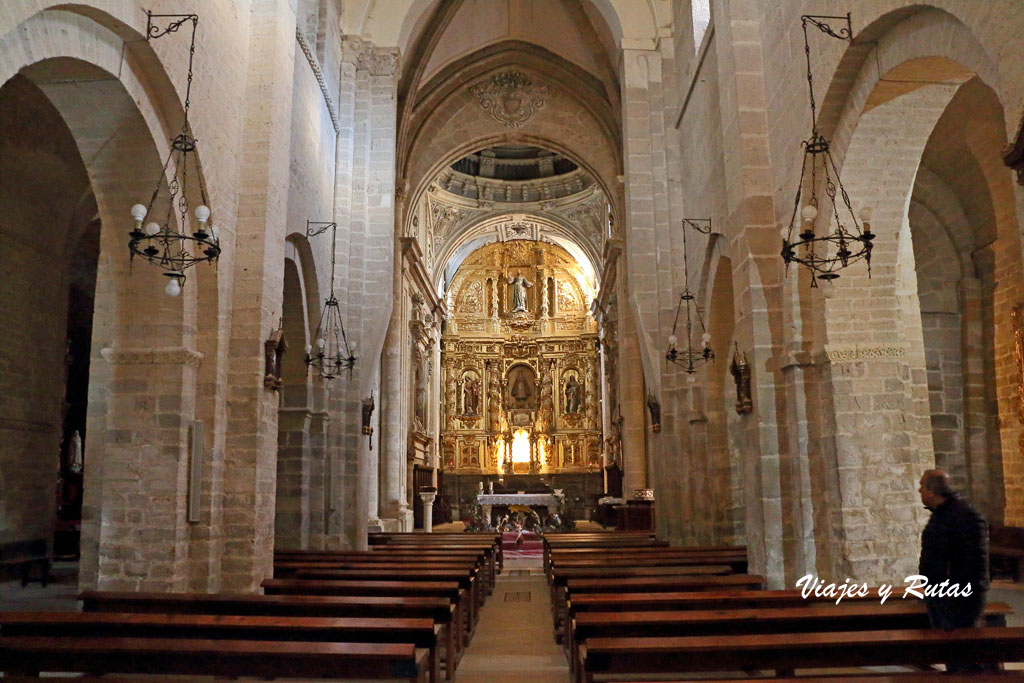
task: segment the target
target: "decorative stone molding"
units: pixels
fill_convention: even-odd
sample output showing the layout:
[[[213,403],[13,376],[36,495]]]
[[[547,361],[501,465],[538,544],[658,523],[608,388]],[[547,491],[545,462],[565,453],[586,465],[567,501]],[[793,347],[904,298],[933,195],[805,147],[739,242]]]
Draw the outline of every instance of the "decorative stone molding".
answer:
[[[539,109],[543,108],[548,92],[548,86],[535,85],[530,77],[519,71],[511,70],[496,74],[487,81],[470,87],[469,91],[477,99],[481,109],[490,113],[493,118],[508,128],[517,128],[528,122]]]
[[[361,52],[358,56],[356,64],[358,69],[366,70],[373,76],[393,76],[399,71],[399,56],[397,50],[380,48],[370,48]]]
[[[101,355],[110,365],[178,365],[197,366],[203,358],[203,354],[193,350],[182,347],[124,348],[108,348],[101,349]]]
[[[826,346],[825,355],[830,362],[834,363],[851,362],[865,360],[888,359],[903,358],[907,351],[906,345],[868,346],[851,345],[853,346]]]
[[[296,29],[296,39],[312,70],[322,93],[334,129],[336,133],[340,132],[340,125],[338,119],[337,110],[335,105],[331,98],[325,82],[324,74],[313,51],[306,38],[301,31]]]

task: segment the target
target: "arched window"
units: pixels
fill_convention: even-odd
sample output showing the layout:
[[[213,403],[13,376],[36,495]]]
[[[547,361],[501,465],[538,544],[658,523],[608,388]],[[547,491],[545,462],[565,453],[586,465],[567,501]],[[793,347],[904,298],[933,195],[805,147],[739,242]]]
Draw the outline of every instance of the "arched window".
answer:
[[[703,39],[711,20],[710,0],[691,0],[692,21],[695,53],[699,51]]]

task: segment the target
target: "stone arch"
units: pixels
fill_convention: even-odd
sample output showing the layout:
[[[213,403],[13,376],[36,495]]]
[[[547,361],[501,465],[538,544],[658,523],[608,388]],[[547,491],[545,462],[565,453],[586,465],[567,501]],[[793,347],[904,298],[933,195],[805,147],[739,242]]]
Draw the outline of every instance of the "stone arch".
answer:
[[[614,214],[621,215],[618,192],[613,192],[622,169],[620,137],[616,115],[601,95],[601,87],[593,77],[543,49],[523,43],[509,42],[487,48],[456,62],[425,86],[407,120],[400,122],[398,174],[410,187],[408,206],[415,206],[431,181],[446,165],[481,148],[498,144],[532,144],[566,155],[592,175],[612,202]],[[484,110],[468,89],[509,68],[521,71],[536,83],[549,87],[543,106],[518,128],[507,128]]]
[[[465,248],[471,243],[478,242],[482,245],[482,239],[487,237],[500,238],[495,231],[496,225],[506,222],[508,215],[521,213],[507,210],[490,215],[484,215],[466,225],[450,238],[436,254],[434,263],[435,283],[440,293],[448,277],[452,276],[459,265],[452,261],[460,256],[468,256],[473,250]],[[599,277],[602,260],[597,250],[599,246],[579,234],[578,230],[567,220],[559,216],[530,211],[521,212],[525,219],[532,221],[548,234],[561,238],[555,241],[565,248],[566,240],[581,252],[573,256],[582,256],[587,262],[583,265]]]
[[[725,241],[720,235],[709,247],[707,278],[703,289],[708,293],[707,301],[714,301],[717,305],[708,307],[708,330],[711,336],[711,345],[716,354],[715,363],[709,368],[705,388],[704,410],[706,418],[706,471],[709,498],[696,508],[707,511],[712,515],[711,524],[704,529],[712,543],[743,543],[744,536],[743,471],[742,454],[736,443],[742,431],[735,409],[736,401],[735,385],[730,374],[730,363],[735,353],[741,353],[733,344],[735,337],[735,321],[732,261],[723,245]]]
[[[133,3],[110,3],[109,12],[66,5],[22,16],[4,15],[0,51],[4,56],[0,82],[8,83],[16,73],[33,83],[55,107],[71,134],[87,172],[101,226],[96,296],[97,310],[92,333],[88,419],[93,466],[85,471],[80,580],[83,587],[136,588],[148,586],[179,590],[191,585],[190,566],[214,587],[217,580],[203,560],[217,557],[182,524],[170,526],[148,522],[164,514],[178,519],[187,491],[177,484],[158,503],[125,508],[128,500],[149,499],[153,476],[163,482],[183,482],[188,461],[190,428],[195,417],[216,414],[215,400],[197,391],[197,368],[204,358],[196,340],[198,326],[207,329],[211,319],[197,319],[199,299],[218,289],[214,270],[194,279],[175,300],[159,294],[164,280],[159,270],[138,262],[133,271],[124,253],[124,230],[130,225],[129,206],[146,199],[163,179],[160,171],[170,138],[181,122],[181,108],[160,61],[133,27],[141,17]],[[133,558],[112,553],[109,548],[147,525],[168,527],[164,537],[136,541]],[[116,478],[112,473],[129,471],[143,473],[137,478]],[[158,564],[161,570],[149,575],[137,569]],[[128,40],[136,41],[131,49],[123,49]]]
[[[800,529],[801,517],[813,523],[815,543],[794,553],[790,573],[816,564],[818,572],[832,571],[870,581],[914,569],[905,544],[916,541],[916,519],[903,530],[883,527],[862,516],[865,509],[882,519],[917,507],[912,483],[922,470],[934,463],[932,418],[929,407],[925,335],[911,237],[910,208],[917,180],[945,115],[964,97],[978,104],[985,100],[972,82],[995,97],[1000,76],[980,43],[962,21],[940,10],[913,8],[886,15],[855,36],[830,85],[818,128],[831,137],[833,154],[855,211],[867,203],[875,209],[871,226],[876,235],[870,278],[865,263],[854,264],[813,306],[821,315],[808,336],[823,366],[796,353],[788,362],[804,379],[805,394],[796,403],[815,401],[822,406],[834,404],[834,412],[822,413],[821,424],[796,423],[795,440],[808,439],[808,481],[801,484],[792,471],[781,478],[784,503],[795,512],[785,534],[810,534],[810,528]],[[975,184],[974,191],[989,198],[999,194],[1010,199],[992,203],[1012,215],[1014,203],[1004,168],[999,179],[994,172]],[[895,495],[883,495],[871,484],[884,472],[887,478],[909,482]],[[1007,269],[1007,292],[1016,291],[1020,268],[1019,246],[1008,250],[1015,270]],[[987,153],[997,166],[999,145],[987,140],[988,152],[979,156],[980,147],[964,147],[980,161]],[[988,108],[991,129],[1005,129],[1000,106]],[[948,277],[958,277],[964,254],[946,264]],[[817,228],[826,230],[828,217],[821,216]],[[872,537],[871,547],[854,539]],[[828,497],[815,496],[815,490],[831,492]]]

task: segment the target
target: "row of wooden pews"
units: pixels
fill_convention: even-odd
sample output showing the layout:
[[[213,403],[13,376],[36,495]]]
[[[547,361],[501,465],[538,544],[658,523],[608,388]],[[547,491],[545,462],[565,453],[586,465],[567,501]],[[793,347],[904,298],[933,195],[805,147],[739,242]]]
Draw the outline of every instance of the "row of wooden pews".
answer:
[[[645,534],[549,534],[545,539],[545,561],[554,596],[559,593],[555,617],[556,635],[565,646],[574,678],[578,682],[634,680],[641,675],[700,676],[703,681],[715,673],[770,671],[785,681],[798,669],[900,665],[921,667],[943,662],[953,653],[964,661],[998,663],[1024,660],[1024,629],[1005,627],[1010,608],[1001,602],[987,605],[984,628],[945,632],[929,629],[925,605],[916,598],[901,600],[899,590],[882,605],[874,588],[865,597],[847,598],[837,606],[832,598],[804,598],[798,590],[761,590],[764,579],[738,572],[746,567],[742,548],[707,547],[671,548]],[[687,575],[687,569],[724,566],[729,570]],[[889,675],[909,683],[922,677],[916,672]],[[994,681],[1021,675],[1020,671],[988,674]],[[828,677],[828,681],[867,680],[861,675]],[[673,568],[674,572],[662,575],[648,575],[651,569]],[[579,570],[594,571],[593,578],[574,575]],[[714,584],[729,579],[738,585]],[[632,555],[633,562],[619,560]],[[811,681],[802,676],[792,680]]]
[[[155,673],[182,675],[399,680],[437,683],[441,678],[440,663],[444,660],[446,677],[451,680],[459,657],[472,634],[479,605],[492,590],[496,573],[500,571],[500,535],[494,534],[423,535],[409,534],[377,537],[368,551],[279,552],[275,559],[275,578],[266,580],[263,594],[122,593],[91,591],[81,593],[82,613],[0,613],[0,670],[7,675],[35,676],[42,672],[80,672],[89,675]],[[319,578],[325,572],[336,572],[329,578]]]

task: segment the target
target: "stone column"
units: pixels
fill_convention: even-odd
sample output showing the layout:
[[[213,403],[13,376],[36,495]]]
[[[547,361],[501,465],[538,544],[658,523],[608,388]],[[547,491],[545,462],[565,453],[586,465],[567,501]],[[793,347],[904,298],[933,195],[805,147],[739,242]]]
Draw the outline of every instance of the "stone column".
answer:
[[[426,533],[432,533],[432,509],[437,494],[436,490],[432,491],[421,490],[419,494],[423,504],[423,531]]]
[[[335,188],[337,198],[336,221],[349,227],[344,236],[340,230],[337,253],[339,266],[337,287],[346,293],[345,323],[350,339],[357,340],[360,348],[352,380],[332,388],[332,415],[338,415],[340,421],[332,437],[339,445],[334,455],[337,504],[331,515],[331,528],[336,543],[352,547],[365,547],[368,524],[376,518],[385,502],[372,500],[385,482],[378,480],[378,466],[389,432],[384,423],[375,428],[373,452],[361,428],[361,400],[374,393],[377,403],[374,422],[387,416],[387,378],[377,359],[388,357],[383,349],[394,300],[395,262],[395,227],[400,204],[395,172],[397,52],[376,47],[356,37],[346,36],[341,40],[338,159]]]
[[[670,331],[677,293],[676,272],[682,272],[681,253],[677,253],[679,227],[673,223],[671,197],[675,183],[670,183],[669,149],[674,143],[669,107],[674,88],[672,42],[670,35],[662,35],[653,49],[624,49],[622,53],[622,92],[625,174],[623,178],[625,239],[619,294],[619,372],[623,446],[624,494],[628,499],[636,488],[648,488],[653,481],[659,507],[678,510],[682,493],[678,484],[680,448],[666,449],[666,444],[681,438],[678,432],[647,433],[647,396],[663,404],[663,374],[666,370],[661,351]],[[666,537],[668,515],[658,515],[658,533]]]
[[[263,373],[262,344],[279,321],[282,302],[287,208],[295,46],[295,14],[293,4],[285,0],[261,0],[252,5],[248,79],[242,104],[245,144],[242,155],[233,279],[229,375],[232,386],[229,400],[224,480],[224,541],[222,591],[254,592],[264,578],[272,575],[276,475],[278,395],[265,389],[259,379]]]
[[[378,513],[382,526],[389,531],[406,531],[401,522],[409,512],[405,499],[405,493],[402,487],[403,473],[406,465],[407,449],[406,439],[408,420],[405,398],[406,394],[402,389],[402,381],[405,345],[402,340],[407,327],[405,320],[405,305],[399,305],[393,316],[385,341],[382,365],[382,429],[379,459],[379,500]]]

